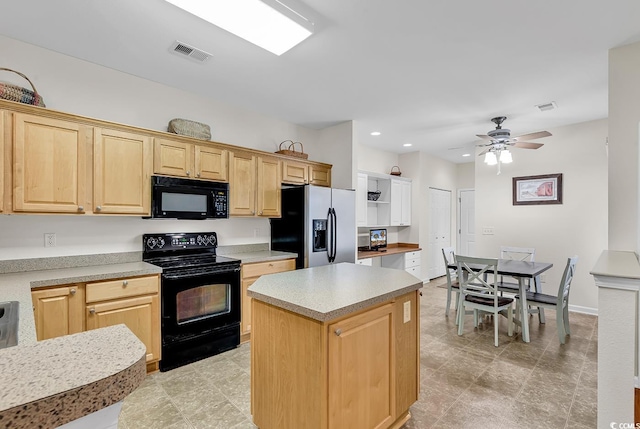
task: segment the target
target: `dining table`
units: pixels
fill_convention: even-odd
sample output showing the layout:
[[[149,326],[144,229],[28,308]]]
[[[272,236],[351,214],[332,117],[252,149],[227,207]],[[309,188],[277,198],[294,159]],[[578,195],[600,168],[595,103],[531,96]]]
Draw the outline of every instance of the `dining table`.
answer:
[[[522,331],[522,340],[525,342],[530,342],[528,309],[527,298],[527,279],[533,279],[536,286],[535,290],[541,291],[541,282],[540,275],[554,266],[552,263],[544,262],[534,262],[506,259],[498,259],[497,270],[497,275],[510,276],[518,279],[519,295],[521,302],[519,320],[513,321],[520,326]],[[469,264],[469,268],[479,271],[485,267],[484,265]],[[540,322],[545,323],[543,309],[539,308]],[[449,269],[457,269],[457,263],[451,263],[447,265]]]

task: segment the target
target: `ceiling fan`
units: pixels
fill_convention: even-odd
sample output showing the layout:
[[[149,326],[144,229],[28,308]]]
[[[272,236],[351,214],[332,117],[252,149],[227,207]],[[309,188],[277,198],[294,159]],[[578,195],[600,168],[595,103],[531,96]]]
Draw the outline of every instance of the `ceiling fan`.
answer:
[[[511,154],[508,150],[509,146],[526,149],[537,149],[544,144],[525,141],[551,136],[552,134],[547,131],[543,131],[511,137],[510,129],[502,128],[502,124],[507,118],[503,116],[491,118],[491,121],[496,124],[496,129],[488,132],[487,135],[478,135],[476,136],[491,142],[476,145],[479,147],[487,147],[487,149],[481,152],[479,156],[485,155],[484,162],[490,165],[498,165],[498,174],[500,174],[500,164],[512,162]]]

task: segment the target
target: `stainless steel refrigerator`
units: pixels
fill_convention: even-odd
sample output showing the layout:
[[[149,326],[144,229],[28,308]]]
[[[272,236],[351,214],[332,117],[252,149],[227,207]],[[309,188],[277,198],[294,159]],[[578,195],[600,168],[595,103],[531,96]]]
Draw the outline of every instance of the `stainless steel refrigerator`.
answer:
[[[295,264],[297,269],[343,262],[355,262],[356,249],[355,190],[335,189],[310,185],[282,188],[282,217],[270,219],[271,225],[271,250],[293,252],[299,254]]]

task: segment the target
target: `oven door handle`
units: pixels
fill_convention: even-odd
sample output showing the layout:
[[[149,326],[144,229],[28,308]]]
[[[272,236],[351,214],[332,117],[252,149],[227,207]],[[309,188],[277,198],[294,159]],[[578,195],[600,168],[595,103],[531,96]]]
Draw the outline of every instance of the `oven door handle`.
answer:
[[[176,280],[189,278],[200,277],[208,275],[225,274],[231,273],[240,272],[240,268],[236,268],[231,270],[226,269],[222,270],[195,270],[191,272],[175,274],[163,273],[162,278],[170,280]]]

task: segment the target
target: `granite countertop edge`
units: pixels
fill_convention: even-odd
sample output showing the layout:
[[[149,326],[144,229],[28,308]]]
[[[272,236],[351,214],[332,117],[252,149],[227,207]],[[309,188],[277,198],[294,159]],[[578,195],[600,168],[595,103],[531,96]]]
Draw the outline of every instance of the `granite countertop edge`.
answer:
[[[36,344],[29,344],[0,350],[0,366],[4,385],[11,386],[6,396],[0,395],[0,420],[5,426],[14,428],[57,427],[114,404],[122,400],[140,385],[146,376],[146,347],[125,325],[117,325],[43,341]],[[93,365],[90,356],[109,355]],[[50,369],[43,366],[43,361],[60,370],[53,374]],[[77,363],[72,371],[68,366],[72,361]],[[114,360],[116,356],[122,356],[122,362]],[[100,350],[106,346],[109,350]],[[61,370],[63,366],[70,370]]]
[[[266,295],[253,291],[248,291],[248,295],[253,298],[300,315],[322,322],[327,322],[342,317],[378,304],[383,303],[405,294],[419,289],[423,287],[422,281],[417,283],[404,287],[355,303],[349,304],[344,306],[324,313]]]

